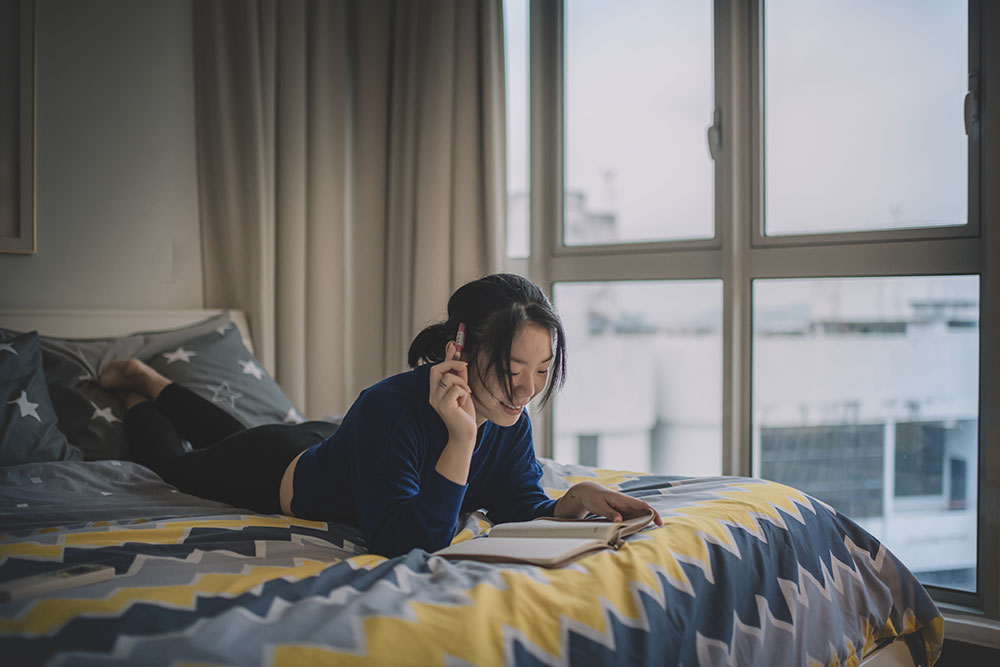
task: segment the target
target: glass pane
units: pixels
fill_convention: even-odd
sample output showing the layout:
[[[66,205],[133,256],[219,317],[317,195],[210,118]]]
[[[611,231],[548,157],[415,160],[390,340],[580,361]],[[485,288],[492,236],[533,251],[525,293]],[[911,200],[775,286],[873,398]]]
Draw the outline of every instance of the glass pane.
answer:
[[[960,225],[967,223],[967,140],[964,132],[963,101],[968,85],[968,10],[966,1],[844,0],[817,2],[766,0],[764,25],[765,231],[768,235],[801,234]]]
[[[529,221],[529,180],[528,145],[529,141],[528,74],[528,0],[504,0],[506,91],[507,169],[507,254],[509,258],[528,258],[530,246]]]
[[[754,281],[753,386],[753,474],[792,485],[830,504],[881,539],[924,583],[972,591],[976,590],[979,345],[979,276],[761,280]]]
[[[707,146],[706,131],[711,122],[713,106],[712,2],[683,0],[575,0],[565,3],[565,139],[564,242],[569,245],[703,238],[714,236],[714,172]]]
[[[677,475],[719,475],[722,469],[721,422],[722,388],[722,281],[688,281],[556,283],[553,296],[567,331],[569,369],[566,385],[554,400],[555,458],[562,462]]]

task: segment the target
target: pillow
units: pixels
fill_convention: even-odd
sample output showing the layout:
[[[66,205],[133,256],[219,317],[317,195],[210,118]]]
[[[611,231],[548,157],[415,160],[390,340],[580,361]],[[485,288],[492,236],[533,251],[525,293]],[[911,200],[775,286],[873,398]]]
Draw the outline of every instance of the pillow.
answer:
[[[302,417],[275,382],[262,370],[258,381],[253,368],[260,369],[260,364],[244,346],[239,332],[225,312],[192,325],[170,330],[143,332],[115,338],[81,340],[40,337],[46,379],[61,431],[80,449],[87,460],[117,459],[130,458],[123,426],[124,409],[116,398],[98,385],[96,378],[107,362],[116,359],[135,357],[147,362],[170,379],[182,383],[209,400],[215,399],[247,426],[286,421],[293,422],[302,421]],[[187,349],[193,343],[200,358],[192,357],[186,362],[180,360],[186,355],[172,355],[173,362],[161,355]],[[239,361],[249,362],[246,366],[239,365]]]
[[[134,357],[145,358],[189,340],[230,325],[231,321],[227,313],[221,313],[191,325],[173,329],[134,333],[126,336],[97,339],[64,339],[42,336],[41,341],[44,354],[56,353],[84,368],[90,377],[96,377],[107,362],[116,359],[122,359]]]
[[[117,399],[97,385],[97,377],[107,361],[133,357],[143,358],[192,338],[229,324],[229,314],[222,313],[192,325],[175,329],[137,333],[125,336],[99,339],[68,339],[40,336],[45,375],[50,397],[58,419],[58,427],[81,452],[86,460],[122,459],[131,458],[123,426],[124,408]],[[0,334],[18,335],[14,332],[0,330]]]
[[[38,334],[33,332],[14,337],[4,335],[0,344],[0,397],[3,401],[0,417],[0,465],[7,465],[84,458],[81,450],[70,444],[57,426],[56,414],[47,389]]]
[[[197,394],[223,408],[248,427],[274,423],[301,423],[304,419],[281,389],[263,368],[259,361],[247,350],[236,327],[230,323],[216,330],[145,359],[150,366],[169,379],[183,385]]]
[[[43,348],[44,369],[49,391],[58,420],[59,428],[82,452],[85,460],[129,459],[129,451],[123,426],[124,408],[117,399],[97,384],[95,373],[77,359]]]

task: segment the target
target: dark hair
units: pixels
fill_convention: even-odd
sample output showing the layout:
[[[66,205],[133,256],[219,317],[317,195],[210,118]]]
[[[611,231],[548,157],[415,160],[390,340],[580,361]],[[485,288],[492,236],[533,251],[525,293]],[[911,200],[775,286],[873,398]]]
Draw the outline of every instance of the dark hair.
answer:
[[[485,373],[492,373],[503,382],[508,400],[513,404],[510,352],[515,335],[523,324],[535,324],[549,331],[553,338],[553,358],[550,368],[550,378],[541,403],[547,403],[554,391],[564,384],[566,369],[565,334],[562,323],[552,304],[541,289],[527,278],[513,274],[493,274],[468,283],[456,290],[449,300],[447,308],[448,320],[429,325],[414,338],[408,351],[408,364],[413,367],[425,362],[436,363],[444,360],[444,352],[447,342],[455,339],[460,321],[466,324],[465,350],[477,361],[481,351],[486,357]],[[483,376],[477,364],[476,372]]]

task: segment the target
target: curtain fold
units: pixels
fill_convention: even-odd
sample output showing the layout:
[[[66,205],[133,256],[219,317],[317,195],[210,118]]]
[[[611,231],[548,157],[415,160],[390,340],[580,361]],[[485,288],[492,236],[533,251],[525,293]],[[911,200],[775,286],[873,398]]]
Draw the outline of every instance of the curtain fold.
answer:
[[[264,277],[268,271],[273,272],[274,222],[269,174],[273,172],[265,112],[269,97],[260,63],[267,61],[268,27],[274,3],[253,4],[195,3],[194,39],[196,70],[196,140],[198,144],[199,210],[201,221],[205,306],[239,308],[246,311],[262,361],[272,368],[274,347],[273,284]]]
[[[293,400],[311,418],[344,411],[362,388],[405,367],[405,352],[414,333],[442,315],[448,295],[461,283],[503,268],[506,188],[503,42],[501,0],[350,0],[321,2],[313,0],[207,0],[194,3],[198,163],[206,307],[241,307],[248,315],[260,358]]]

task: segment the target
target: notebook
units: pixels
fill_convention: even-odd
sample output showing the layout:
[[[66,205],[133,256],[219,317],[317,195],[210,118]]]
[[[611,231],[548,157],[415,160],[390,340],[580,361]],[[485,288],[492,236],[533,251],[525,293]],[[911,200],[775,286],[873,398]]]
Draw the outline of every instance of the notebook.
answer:
[[[549,518],[541,518],[526,522],[505,523],[493,527],[488,536],[464,541],[434,552],[434,554],[452,559],[467,559],[494,562],[524,563],[546,567],[559,567],[589,553],[609,548],[618,549],[623,543],[624,538],[641,530],[654,520],[652,511],[617,523],[602,519],[586,519],[582,520]]]

